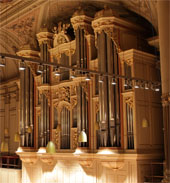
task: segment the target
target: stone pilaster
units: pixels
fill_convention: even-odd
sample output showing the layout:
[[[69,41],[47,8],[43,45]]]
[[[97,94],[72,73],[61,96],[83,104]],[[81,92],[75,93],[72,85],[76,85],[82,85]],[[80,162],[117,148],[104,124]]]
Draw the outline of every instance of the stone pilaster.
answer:
[[[170,57],[169,50],[170,48],[169,43],[170,45],[169,38],[170,27],[169,20],[170,6],[170,2],[168,1],[158,1],[157,3],[158,17],[159,36],[160,50],[160,59],[162,87],[162,95],[163,113],[164,133],[164,143],[165,157],[165,161],[164,178],[162,182],[165,183],[169,183],[170,181],[170,119],[170,73],[169,71],[170,67],[169,63]]]

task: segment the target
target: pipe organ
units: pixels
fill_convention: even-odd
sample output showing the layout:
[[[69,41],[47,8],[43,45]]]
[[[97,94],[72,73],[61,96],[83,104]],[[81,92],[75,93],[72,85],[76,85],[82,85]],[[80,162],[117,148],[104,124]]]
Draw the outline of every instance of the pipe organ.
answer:
[[[21,142],[21,146],[26,147],[34,147],[34,135],[33,131],[34,127],[34,78],[32,73],[29,67],[27,65],[24,71],[19,71],[21,72],[20,75],[21,90],[20,105],[20,126]],[[31,129],[30,131],[27,129]]]
[[[43,74],[37,74],[37,65],[28,66],[24,72],[21,72],[21,121],[20,126],[22,141],[22,146],[39,148],[40,147],[45,147],[50,139],[54,142],[57,150],[74,150],[78,147],[91,151],[105,148],[118,149],[131,149],[135,150],[144,148],[142,139],[137,137],[140,133],[137,126],[143,118],[151,119],[146,111],[137,116],[137,113],[147,101],[150,94],[145,90],[143,95],[140,89],[138,90],[132,87],[133,83],[127,87],[124,79],[116,78],[116,85],[112,84],[112,78],[101,74],[104,73],[108,73],[112,75],[123,75],[127,77],[138,77],[142,79],[150,78],[151,72],[146,76],[135,70],[140,70],[140,67],[150,69],[156,74],[154,66],[156,58],[151,54],[137,50],[138,40],[138,33],[144,30],[140,27],[121,19],[110,8],[105,8],[95,14],[94,18],[90,17],[87,12],[79,9],[68,21],[67,24],[60,22],[51,32],[47,28],[40,31],[37,35],[37,39],[39,43],[39,51],[30,50],[31,54],[29,56],[39,57],[46,62],[52,62],[72,67],[99,71],[101,75],[96,75],[80,71],[59,68],[60,75],[55,75],[55,69],[50,66],[43,66]],[[82,130],[87,134],[87,142],[78,142],[78,136]],[[152,108],[154,101],[158,100],[159,96],[157,94],[154,99],[147,104]],[[30,134],[25,131],[30,125],[34,131]],[[87,73],[92,77],[90,81],[85,80]],[[23,50],[18,53],[23,56]],[[153,80],[157,79],[153,73]],[[75,77],[70,77],[74,73]],[[148,124],[147,128],[151,128]],[[102,78],[101,82],[98,81]]]
[[[111,147],[115,146],[118,147],[121,145],[120,140],[120,92],[119,83],[116,84],[118,85],[111,85],[111,78],[105,76],[101,76],[103,77],[103,82],[100,82],[99,87],[99,100],[100,122],[100,133],[99,137],[100,141],[100,146],[103,147]],[[97,35],[98,57],[98,67],[101,72],[107,72],[110,74],[119,74],[119,65],[116,50],[114,43],[110,37],[103,31],[101,33]]]

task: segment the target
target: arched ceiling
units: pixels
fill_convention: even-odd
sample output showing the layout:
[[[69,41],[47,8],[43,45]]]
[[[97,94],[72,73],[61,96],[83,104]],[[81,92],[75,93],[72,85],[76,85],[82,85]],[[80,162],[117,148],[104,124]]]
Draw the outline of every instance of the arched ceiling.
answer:
[[[36,33],[39,32],[40,28],[43,23],[49,22],[56,23],[60,20],[66,19],[71,16],[76,9],[80,6],[87,9],[89,13],[93,16],[95,12],[101,9],[106,5],[110,7],[115,11],[122,17],[128,19],[137,23],[141,20],[147,27],[147,21],[144,21],[140,18],[142,17],[152,24],[156,31],[158,30],[156,0],[100,0],[72,0],[70,1],[64,0],[5,0],[0,0],[0,52],[6,52],[14,54],[20,47],[20,46],[31,43],[35,38]],[[19,75],[16,63],[13,61],[8,61],[7,66],[5,70],[0,69],[0,80],[7,80],[11,78]],[[7,70],[10,69],[10,71]]]

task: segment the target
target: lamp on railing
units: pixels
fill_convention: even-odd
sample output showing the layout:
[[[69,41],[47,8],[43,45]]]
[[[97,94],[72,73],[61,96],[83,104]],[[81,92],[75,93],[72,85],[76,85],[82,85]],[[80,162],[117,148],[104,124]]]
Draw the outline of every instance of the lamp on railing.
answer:
[[[19,63],[19,69],[20,71],[24,71],[26,68],[26,66],[24,60],[21,60]]]
[[[116,80],[119,79],[125,80],[124,81],[124,87],[128,87],[128,86],[141,89],[150,89],[154,91],[159,92],[161,83],[157,81],[148,81],[143,79],[137,78],[127,77],[122,75],[116,74],[111,74],[104,72],[100,72],[98,71],[81,68],[80,68],[73,66],[67,66],[51,62],[45,62],[42,60],[37,60],[29,58],[21,57],[19,56],[2,53],[0,53],[1,58],[6,59],[4,58],[10,58],[18,60],[22,60],[20,61],[20,65],[25,65],[25,61],[38,64],[37,72],[39,73],[43,73],[44,69],[44,66],[53,66],[55,69],[55,76],[60,76],[61,72],[60,74],[59,68],[60,68],[68,70],[72,70],[72,73],[75,73],[77,71],[85,75],[85,80],[87,81],[91,80],[91,75],[98,75],[99,77],[99,82],[102,83],[103,83],[104,80],[102,79],[105,77],[112,77],[112,79],[111,84],[114,85],[116,84]],[[75,77],[75,76],[76,75],[72,74],[70,76],[71,79]],[[21,69],[19,70],[24,70],[24,67],[20,67]],[[140,87],[140,83],[142,83],[142,87]],[[149,82],[149,87],[147,86],[148,84]],[[2,62],[2,59],[1,59],[1,63]],[[134,84],[134,85],[132,84],[133,82]],[[2,65],[0,64],[0,66]]]
[[[9,150],[8,143],[5,139],[1,144],[1,152],[8,152]]]
[[[0,67],[5,67],[6,63],[5,58],[6,57],[2,56],[0,62]]]
[[[55,144],[51,141],[49,141],[46,147],[46,152],[49,153],[56,153]]]
[[[78,142],[87,142],[87,135],[84,129],[80,132],[78,140]]]
[[[9,135],[8,128],[5,128],[4,131],[4,141],[2,141],[1,146],[1,152],[8,152],[9,151],[8,142]]]
[[[20,142],[20,135],[17,131],[14,136],[14,142]]]

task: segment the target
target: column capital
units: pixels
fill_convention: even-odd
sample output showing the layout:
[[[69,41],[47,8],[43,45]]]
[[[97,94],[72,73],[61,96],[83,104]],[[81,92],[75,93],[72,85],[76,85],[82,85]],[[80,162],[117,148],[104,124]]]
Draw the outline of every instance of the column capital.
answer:
[[[49,48],[52,48],[53,38],[53,33],[49,32],[46,30],[42,30],[42,31],[36,34],[37,39],[39,43],[39,46],[43,44],[47,44]]]
[[[103,31],[113,40],[117,48],[117,50],[119,53],[122,49],[120,43],[120,33],[125,32],[130,32],[134,34],[135,36],[136,32],[140,32],[142,29],[142,28],[130,22],[124,20],[120,18],[118,14],[111,9],[107,7],[104,8],[104,9],[96,13],[95,16],[94,20],[92,22],[92,26],[94,30],[96,41],[97,39],[97,33],[99,34]]]
[[[83,10],[83,9],[79,8],[73,15],[71,19],[72,26],[73,26],[75,32],[78,28],[83,29],[84,29],[86,35],[91,34],[92,34],[93,31],[91,26],[91,22],[93,19],[93,18],[85,14],[87,13]]]

